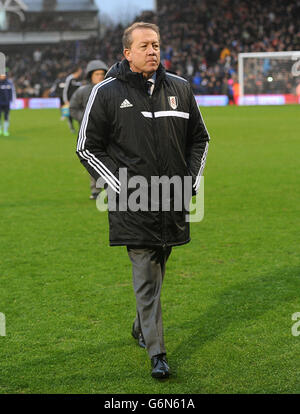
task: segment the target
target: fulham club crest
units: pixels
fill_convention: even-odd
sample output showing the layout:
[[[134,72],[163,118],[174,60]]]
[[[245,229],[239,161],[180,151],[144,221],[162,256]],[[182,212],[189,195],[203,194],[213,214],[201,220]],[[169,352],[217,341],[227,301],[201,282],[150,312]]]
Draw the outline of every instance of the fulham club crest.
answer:
[[[178,105],[178,101],[177,96],[169,96],[168,99],[170,106],[173,109],[177,109]]]

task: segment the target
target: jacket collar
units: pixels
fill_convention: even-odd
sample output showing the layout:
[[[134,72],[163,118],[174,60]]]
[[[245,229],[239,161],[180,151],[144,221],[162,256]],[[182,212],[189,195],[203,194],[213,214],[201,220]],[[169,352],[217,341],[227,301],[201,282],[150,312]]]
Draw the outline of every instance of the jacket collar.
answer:
[[[130,70],[129,62],[125,59],[117,63],[110,68],[105,78],[111,77],[115,77],[120,80],[128,83],[133,87],[141,89],[145,89],[145,84],[146,80],[141,73],[133,72]],[[165,79],[166,75],[165,74],[165,69],[161,63],[160,64],[156,72],[155,89],[157,89]]]

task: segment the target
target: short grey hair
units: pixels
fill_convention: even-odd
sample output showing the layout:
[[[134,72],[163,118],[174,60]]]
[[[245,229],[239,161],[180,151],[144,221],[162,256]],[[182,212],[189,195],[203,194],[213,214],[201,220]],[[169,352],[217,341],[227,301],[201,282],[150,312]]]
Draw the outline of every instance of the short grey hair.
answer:
[[[143,22],[137,22],[132,24],[132,25],[125,29],[122,40],[123,45],[123,49],[128,49],[131,47],[132,43],[132,32],[136,29],[150,29],[157,33],[159,41],[160,43],[160,33],[159,28],[156,24]]]

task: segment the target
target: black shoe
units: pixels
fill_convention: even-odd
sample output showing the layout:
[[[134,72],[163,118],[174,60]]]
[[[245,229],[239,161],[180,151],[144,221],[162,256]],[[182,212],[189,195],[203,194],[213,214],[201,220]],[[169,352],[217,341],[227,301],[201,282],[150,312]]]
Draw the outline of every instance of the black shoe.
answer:
[[[167,363],[165,354],[160,354],[152,357],[151,360],[152,371],[151,376],[154,378],[168,378],[170,374],[170,369]]]
[[[141,332],[137,332],[134,328],[134,324],[133,322],[132,330],[132,334],[133,338],[138,340],[138,345],[143,348],[146,348],[146,346],[144,338]]]
[[[92,193],[89,198],[92,200],[96,200],[99,194],[100,193]]]

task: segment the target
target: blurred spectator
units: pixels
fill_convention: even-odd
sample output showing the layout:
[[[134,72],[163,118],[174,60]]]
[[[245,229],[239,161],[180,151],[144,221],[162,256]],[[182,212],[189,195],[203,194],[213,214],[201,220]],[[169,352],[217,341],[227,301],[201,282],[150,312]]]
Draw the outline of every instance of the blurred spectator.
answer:
[[[220,60],[223,62],[224,61],[226,57],[230,55],[230,50],[226,47],[224,47],[221,52],[220,56]]]
[[[33,53],[33,59],[35,63],[36,61],[36,63],[41,61],[42,55],[42,53],[40,49],[36,49]]]
[[[196,72],[195,76],[193,78],[192,86],[195,92],[200,94],[201,92],[201,88],[202,80],[203,80],[199,72]]]

